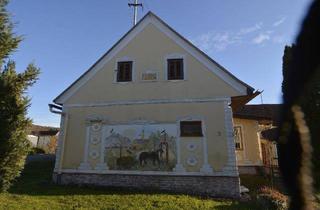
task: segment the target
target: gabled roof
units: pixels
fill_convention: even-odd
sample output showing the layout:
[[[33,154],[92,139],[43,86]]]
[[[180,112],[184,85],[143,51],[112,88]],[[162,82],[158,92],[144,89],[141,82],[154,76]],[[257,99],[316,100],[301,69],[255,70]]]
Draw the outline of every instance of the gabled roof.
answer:
[[[152,12],[149,12],[133,27],[100,58],[83,74],[65,90],[58,96],[53,101],[58,104],[62,104],[71,96],[98,71],[101,69],[103,65],[107,62],[120,50],[125,46],[150,23],[156,26],[164,33],[176,42],[176,43],[187,51],[196,58],[209,69],[219,77],[244,95],[248,94],[252,94],[254,88],[240,80],[219,64],[181,35],[178,33],[162,20]]]

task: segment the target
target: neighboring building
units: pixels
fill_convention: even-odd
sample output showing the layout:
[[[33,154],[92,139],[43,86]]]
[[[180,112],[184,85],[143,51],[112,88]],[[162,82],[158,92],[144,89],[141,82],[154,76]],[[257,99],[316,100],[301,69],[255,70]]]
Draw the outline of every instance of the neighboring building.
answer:
[[[50,105],[50,110],[55,113],[60,113],[54,109],[61,109],[61,128],[53,180],[62,184],[87,184],[109,186],[157,189],[178,192],[227,197],[239,197],[239,179],[236,161],[233,131],[231,103],[240,105],[244,101],[254,97],[253,88],[238,79],[176,32],[150,11],[143,19],[126,34],[86,72],[53,101],[58,105]]]
[[[29,130],[28,138],[34,148],[35,147],[40,148],[44,150],[49,153],[54,153],[56,148],[57,141],[59,130],[59,128],[51,127],[46,126],[32,125],[30,129]]]
[[[278,158],[276,139],[277,126],[278,124],[281,105],[277,104],[261,104],[257,105],[246,105],[236,110],[233,114],[234,128],[235,132],[236,152],[237,162],[240,174],[256,174],[260,172],[269,172],[270,167],[277,167],[278,165],[277,156]]]

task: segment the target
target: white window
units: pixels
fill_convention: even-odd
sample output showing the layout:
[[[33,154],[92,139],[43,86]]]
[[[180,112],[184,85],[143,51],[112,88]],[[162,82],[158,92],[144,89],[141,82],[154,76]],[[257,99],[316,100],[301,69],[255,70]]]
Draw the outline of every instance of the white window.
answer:
[[[234,134],[235,144],[235,148],[238,150],[242,150],[243,148],[243,144],[242,131],[242,127],[240,126],[234,126]]]

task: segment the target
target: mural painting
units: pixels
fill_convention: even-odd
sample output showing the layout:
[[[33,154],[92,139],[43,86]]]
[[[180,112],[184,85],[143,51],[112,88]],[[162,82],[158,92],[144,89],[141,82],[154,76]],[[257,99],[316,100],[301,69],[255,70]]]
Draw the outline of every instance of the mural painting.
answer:
[[[112,170],[132,170],[155,171],[172,171],[176,164],[176,124],[150,124],[146,125],[116,125],[107,126],[105,142],[105,158],[109,168]]]

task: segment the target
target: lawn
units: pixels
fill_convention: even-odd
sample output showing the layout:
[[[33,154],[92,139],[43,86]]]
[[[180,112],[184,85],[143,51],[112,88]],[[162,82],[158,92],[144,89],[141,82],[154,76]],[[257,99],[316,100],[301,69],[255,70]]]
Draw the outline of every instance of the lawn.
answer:
[[[53,166],[53,162],[34,162],[27,165],[21,176],[16,182],[9,192],[0,194],[0,209],[89,209],[176,209],[220,209],[222,210],[235,209],[239,210],[244,209],[259,209],[253,202],[247,203],[229,200],[202,198],[193,196],[169,194],[167,193],[130,191],[123,189],[95,188],[68,186],[57,186],[51,182],[51,175]]]

